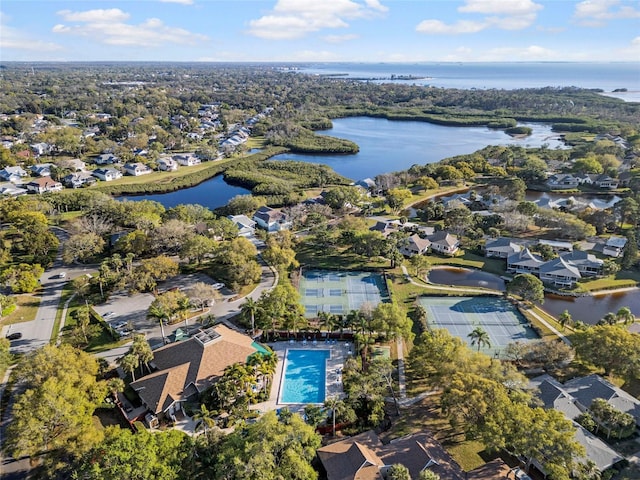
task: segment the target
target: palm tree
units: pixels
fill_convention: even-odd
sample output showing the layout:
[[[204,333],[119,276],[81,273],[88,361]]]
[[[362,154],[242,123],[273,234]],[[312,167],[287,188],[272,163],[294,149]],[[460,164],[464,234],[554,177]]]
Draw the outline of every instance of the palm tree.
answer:
[[[194,412],[193,418],[196,422],[195,430],[197,431],[202,427],[206,436],[208,429],[215,426],[215,412],[206,408],[205,404],[201,404],[200,409]]]
[[[122,379],[118,377],[115,377],[108,380],[107,385],[110,392],[114,399],[117,400],[117,394],[124,391],[125,385]]]
[[[140,334],[136,334],[133,338],[133,343],[130,349],[130,353],[136,356],[140,365],[146,366],[148,372],[150,373],[149,363],[154,357],[152,350],[144,335]]]
[[[327,330],[327,337],[329,337],[334,327],[336,319],[335,315],[324,311],[320,311],[317,317],[321,320],[322,326]]]
[[[481,347],[485,347],[490,348],[491,346],[490,338],[487,332],[481,327],[476,327],[472,332],[468,334],[468,337],[471,338],[471,345],[477,345],[477,350],[479,351]]]
[[[562,327],[564,329],[567,324],[571,324],[572,322],[572,317],[568,310],[564,310],[558,317],[558,321]]]
[[[131,374],[133,380],[135,383],[135,370],[139,364],[139,360],[137,356],[131,353],[129,353],[120,358],[119,362],[121,367],[127,372]]]
[[[635,321],[635,317],[631,311],[629,307],[621,307],[616,313],[616,318],[618,322],[624,322],[624,324],[629,324],[634,322]]]
[[[335,436],[336,424],[336,415],[337,411],[342,403],[342,400],[335,396],[333,397],[328,397],[324,402],[325,407],[331,409],[332,413],[332,436],[336,437]]]
[[[168,320],[169,314],[164,307],[157,302],[155,300],[150,306],[148,310],[148,317],[154,318],[158,320],[160,324],[162,338],[164,343],[166,338],[164,330],[164,320]]]
[[[255,336],[255,314],[259,311],[260,307],[259,303],[252,298],[247,296],[245,303],[242,305],[241,310],[242,315],[246,317],[249,316],[251,327],[252,337]]]

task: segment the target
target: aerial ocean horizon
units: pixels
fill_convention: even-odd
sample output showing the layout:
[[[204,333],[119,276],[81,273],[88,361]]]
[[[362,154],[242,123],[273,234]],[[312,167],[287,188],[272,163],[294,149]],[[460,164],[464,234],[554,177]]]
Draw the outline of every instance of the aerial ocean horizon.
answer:
[[[606,93],[628,101],[640,101],[640,63],[636,62],[528,62],[454,63],[388,63],[329,62],[308,64],[298,70],[302,73],[356,79],[365,81],[388,82],[449,88],[474,89],[507,89],[558,87],[574,87],[601,90]]]

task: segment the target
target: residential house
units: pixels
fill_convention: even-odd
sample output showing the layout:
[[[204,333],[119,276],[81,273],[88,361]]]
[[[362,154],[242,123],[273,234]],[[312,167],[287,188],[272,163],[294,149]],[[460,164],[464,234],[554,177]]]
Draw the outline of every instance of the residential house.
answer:
[[[30,145],[30,146],[34,153],[38,156],[47,155],[51,153],[53,149],[52,145],[49,144],[44,142],[34,144]]]
[[[527,247],[523,251],[515,252],[507,257],[507,272],[516,274],[527,273],[538,275],[541,266],[544,262],[540,256],[531,253]]]
[[[26,189],[11,183],[0,185],[0,195],[14,197],[26,194],[27,190]]]
[[[443,231],[439,231],[428,237],[428,238],[431,243],[430,248],[434,251],[446,255],[454,255],[458,251],[460,243],[456,236],[452,235],[447,232]]]
[[[589,460],[594,462],[601,473],[624,459],[605,442],[588,431],[573,420],[587,409],[570,391],[567,385],[563,385],[549,375],[546,374],[531,380],[529,385],[537,391],[537,396],[542,402],[544,408],[558,410],[568,419],[572,421],[576,431],[574,439],[585,448],[585,456],[575,460],[581,463],[585,463]],[[534,462],[539,469],[540,465]]]
[[[23,178],[27,177],[28,173],[20,166],[8,166],[0,170],[0,178],[5,181],[8,181],[14,183],[21,183]]]
[[[159,170],[164,171],[176,171],[178,168],[178,163],[172,158],[166,157],[164,157],[159,159],[157,163],[158,165]]]
[[[66,161],[66,165],[67,165],[72,169],[77,172],[80,171],[84,171],[86,168],[86,163],[83,161],[77,158],[73,159],[71,159]]]
[[[552,190],[567,189],[573,189],[577,188],[580,183],[578,179],[571,174],[554,174],[549,176],[546,182],[547,187]]]
[[[545,245],[550,247],[556,252],[569,252],[573,251],[573,244],[570,242],[561,241],[553,240],[539,239],[538,242],[539,245]]]
[[[92,173],[92,175],[100,180],[105,181],[111,181],[122,177],[122,173],[114,168],[101,168],[95,169]]]
[[[605,174],[598,175],[592,175],[592,184],[599,188],[614,189],[618,188],[619,182],[618,180],[611,177]]]
[[[431,241],[426,238],[421,238],[418,234],[414,234],[407,238],[403,244],[399,249],[400,253],[406,256],[411,257],[415,255],[422,255],[428,252],[431,245]]]
[[[444,196],[439,198],[439,200],[443,205],[446,210],[457,208],[463,206],[467,206],[467,207],[473,203],[470,197],[470,191],[462,194],[458,193],[448,196]]]
[[[601,275],[603,272],[604,261],[595,257],[593,254],[589,254],[586,252],[578,250],[571,251],[573,252],[561,254],[560,257],[568,263],[576,267],[582,276],[594,276]]]
[[[629,171],[624,171],[626,172],[621,172],[618,177],[619,185],[620,186],[624,187],[628,187],[631,183],[632,180],[636,177],[636,173]]]
[[[623,237],[615,236],[610,236],[607,240],[603,248],[603,254],[613,257],[619,257],[622,253],[627,242],[627,238]]]
[[[137,392],[144,406],[154,415],[175,419],[175,414],[181,411],[184,403],[195,398],[210,387],[223,375],[225,368],[236,363],[246,363],[249,357],[262,348],[249,337],[220,324],[200,331],[188,340],[166,345],[154,351],[154,357],[150,365],[155,371],[130,384],[133,390]]]
[[[382,193],[382,189],[378,187],[378,186],[374,180],[370,178],[366,178],[358,181],[354,183],[354,186],[361,187],[367,194],[372,195],[370,194],[378,195]]]
[[[562,287],[571,287],[582,277],[577,267],[565,261],[562,257],[559,257],[542,264],[539,267],[538,275],[541,281]]]
[[[177,154],[172,157],[174,161],[176,161],[179,165],[184,166],[193,166],[201,163],[201,160],[193,154]]]
[[[96,182],[96,178],[89,172],[77,172],[65,176],[63,179],[63,183],[66,187],[73,188],[78,188],[91,185]]]
[[[28,192],[40,194],[48,192],[59,191],[63,189],[63,185],[59,182],[55,181],[49,177],[41,177],[36,179],[35,179],[26,184],[26,187]]]
[[[496,460],[466,473],[431,434],[424,432],[412,434],[395,439],[384,445],[374,431],[368,431],[328,445],[318,449],[317,456],[326,473],[327,480],[382,480],[386,478],[389,468],[397,463],[403,465],[408,469],[411,478],[416,479],[423,470],[430,470],[444,480],[495,480],[507,478],[510,469],[503,461]]]
[[[228,217],[231,221],[235,223],[238,228],[238,235],[245,237],[250,237],[254,236],[255,232],[256,222],[251,219],[245,215],[229,215]]]
[[[107,165],[117,163],[119,163],[120,159],[111,153],[106,153],[99,155],[94,159],[94,163],[98,165]]]
[[[567,381],[564,385],[565,390],[576,400],[577,405],[583,410],[588,409],[595,398],[601,398],[605,400],[613,407],[618,410],[629,414],[633,416],[638,427],[640,427],[640,401],[620,388],[612,384],[597,374],[593,374],[585,377],[577,377],[571,380]]]
[[[292,223],[286,214],[279,210],[276,210],[266,206],[264,206],[259,208],[252,218],[258,226],[270,232],[274,232],[284,230],[288,230],[292,227]]]
[[[127,174],[133,176],[139,176],[152,173],[153,171],[151,168],[144,164],[139,162],[133,163],[128,163],[123,166],[126,175]]]
[[[31,172],[35,175],[41,177],[46,177],[51,176],[51,167],[54,167],[54,165],[50,163],[46,163],[42,164],[37,164],[30,167]]]
[[[485,245],[485,256],[489,258],[506,258],[510,255],[520,252],[522,250],[522,246],[516,243],[512,239],[501,237],[500,238],[488,240]]]

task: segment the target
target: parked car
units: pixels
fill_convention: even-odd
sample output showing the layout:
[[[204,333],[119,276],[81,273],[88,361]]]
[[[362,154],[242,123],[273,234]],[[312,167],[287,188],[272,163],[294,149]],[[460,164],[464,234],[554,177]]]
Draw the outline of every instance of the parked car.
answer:
[[[62,272],[58,274],[58,278],[62,278],[60,279],[66,278],[66,272]]]
[[[128,323],[124,321],[120,321],[112,324],[110,325],[116,330],[120,330],[126,328],[127,324]]]
[[[13,332],[15,333],[8,334],[6,337],[9,341],[18,340],[22,338],[22,333],[18,332]]]
[[[212,286],[214,289],[219,290],[225,287],[225,285],[226,284],[218,282],[220,283],[214,283]]]
[[[104,313],[102,316],[103,318],[107,318],[113,315],[115,313],[111,311],[108,312]]]
[[[532,480],[530,476],[523,470],[517,467],[514,471],[514,478],[518,480]]]

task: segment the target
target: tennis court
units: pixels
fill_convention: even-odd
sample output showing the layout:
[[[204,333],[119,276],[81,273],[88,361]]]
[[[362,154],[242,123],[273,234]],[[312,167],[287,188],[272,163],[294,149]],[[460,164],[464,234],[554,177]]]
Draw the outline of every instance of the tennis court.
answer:
[[[421,297],[419,301],[426,311],[428,324],[433,328],[446,328],[450,333],[466,342],[470,345],[472,340],[468,336],[475,328],[480,327],[489,335],[491,347],[480,347],[481,351],[489,355],[501,357],[503,351],[508,344],[518,341],[522,343],[540,338],[513,305],[501,298],[489,297]],[[477,344],[472,347],[477,350]]]
[[[374,308],[381,302],[389,302],[389,294],[383,276],[377,273],[352,271],[346,272],[340,272],[320,270],[303,271],[300,281],[299,289],[305,308],[305,317],[310,318],[316,318],[321,311],[337,314],[346,314],[352,310],[359,310],[363,304],[367,304]]]

